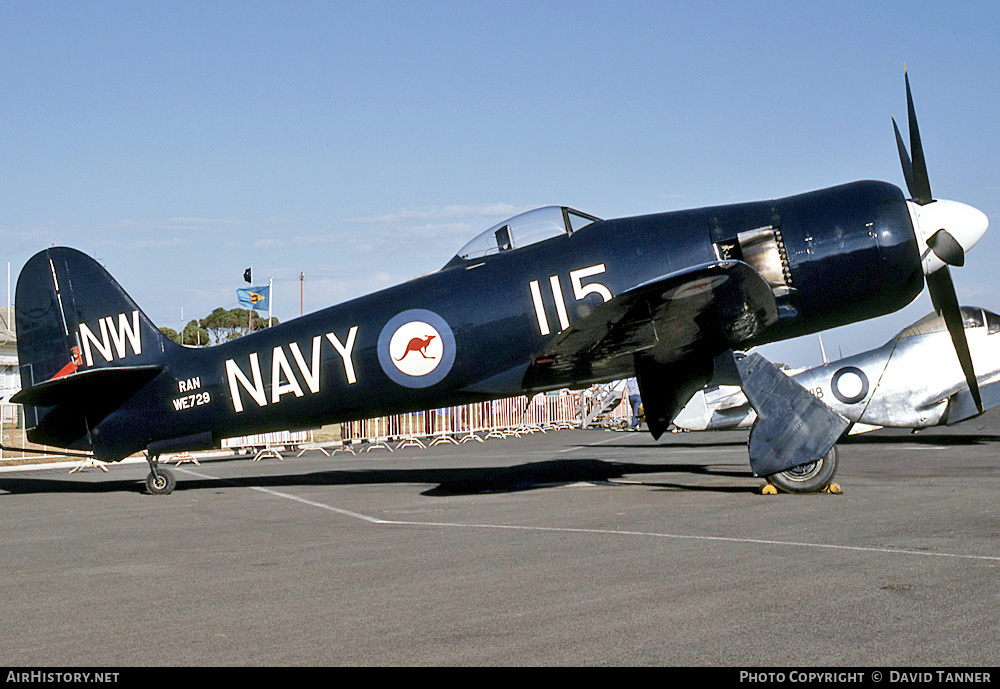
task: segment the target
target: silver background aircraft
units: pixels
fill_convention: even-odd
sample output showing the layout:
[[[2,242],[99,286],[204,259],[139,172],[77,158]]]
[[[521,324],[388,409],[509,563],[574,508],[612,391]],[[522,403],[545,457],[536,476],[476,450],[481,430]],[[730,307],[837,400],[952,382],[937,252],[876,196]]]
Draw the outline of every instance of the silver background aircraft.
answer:
[[[918,429],[936,425],[951,424],[970,418],[978,413],[942,316],[930,315],[906,328],[882,347],[791,374],[797,382],[853,423],[848,432],[853,434],[885,427]],[[1000,316],[978,307],[962,307],[963,322],[985,410],[1000,404]],[[757,416],[739,387],[722,385],[699,391],[676,418],[673,425],[685,430],[712,430],[750,427]]]

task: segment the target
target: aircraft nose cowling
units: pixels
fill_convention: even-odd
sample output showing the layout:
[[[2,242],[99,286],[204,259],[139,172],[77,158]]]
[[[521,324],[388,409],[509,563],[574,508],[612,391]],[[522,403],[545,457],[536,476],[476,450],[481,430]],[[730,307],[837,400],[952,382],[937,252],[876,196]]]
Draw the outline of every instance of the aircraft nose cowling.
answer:
[[[789,302],[802,318],[787,328],[796,336],[840,326],[893,312],[910,303],[925,287],[921,267],[921,245],[901,190],[887,182],[861,181],[791,197],[792,204],[780,199],[778,205],[783,210],[782,230],[796,291],[789,295]]]
[[[911,201],[907,202],[921,248],[922,269],[925,275],[929,275],[947,265],[961,266],[964,262],[964,254],[974,246],[985,233],[988,227],[988,218],[983,212],[969,205],[960,202],[945,200],[937,200],[928,204],[920,205]]]

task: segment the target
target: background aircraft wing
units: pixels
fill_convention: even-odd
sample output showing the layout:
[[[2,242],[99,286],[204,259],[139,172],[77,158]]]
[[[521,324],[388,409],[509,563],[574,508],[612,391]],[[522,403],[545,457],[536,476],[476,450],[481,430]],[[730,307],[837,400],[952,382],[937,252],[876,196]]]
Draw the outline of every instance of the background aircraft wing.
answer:
[[[949,425],[977,416],[981,413],[975,399],[969,389],[965,388],[953,394],[950,399],[944,422]],[[985,411],[1000,405],[1000,380],[979,385],[980,403]]]
[[[717,261],[672,273],[634,287],[599,306],[551,340],[536,356],[525,377],[528,387],[540,389],[556,384],[568,374],[578,382],[606,380],[633,374],[637,358],[660,365],[673,365],[695,360],[708,367],[715,357],[759,334],[778,319],[775,297],[764,279],[751,266],[739,261]]]

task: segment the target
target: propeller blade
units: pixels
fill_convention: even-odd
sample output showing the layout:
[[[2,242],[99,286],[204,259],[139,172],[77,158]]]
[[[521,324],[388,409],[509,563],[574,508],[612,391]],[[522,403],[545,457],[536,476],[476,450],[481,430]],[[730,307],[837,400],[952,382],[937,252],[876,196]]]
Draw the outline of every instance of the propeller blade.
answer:
[[[926,276],[927,285],[936,310],[943,316],[957,354],[970,391],[978,411],[982,414],[984,410],[963,323],[963,318],[949,270],[946,266]]]
[[[947,264],[953,266],[960,267],[964,265],[964,258],[965,252],[960,243],[946,229],[938,229],[927,241],[928,245],[937,257]]]
[[[910,152],[912,156],[912,176],[916,193],[911,192],[915,201],[922,205],[930,203],[934,200],[931,192],[925,160],[921,142],[907,73],[904,72],[907,96],[908,118],[908,125],[910,137]]]
[[[911,198],[916,198],[918,192],[914,181],[912,165],[904,143],[894,117],[891,117],[895,133],[899,155],[904,174],[904,178]]]

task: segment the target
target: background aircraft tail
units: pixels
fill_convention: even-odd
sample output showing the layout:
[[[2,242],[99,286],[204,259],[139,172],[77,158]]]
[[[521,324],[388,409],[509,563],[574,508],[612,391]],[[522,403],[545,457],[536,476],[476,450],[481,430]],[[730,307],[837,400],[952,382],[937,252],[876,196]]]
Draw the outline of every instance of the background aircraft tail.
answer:
[[[11,401],[24,404],[29,441],[76,449],[93,449],[90,429],[161,372],[169,349],[180,347],[164,336],[102,266],[81,252],[65,247],[51,247],[30,258],[18,277],[15,298],[17,343],[22,389]]]

